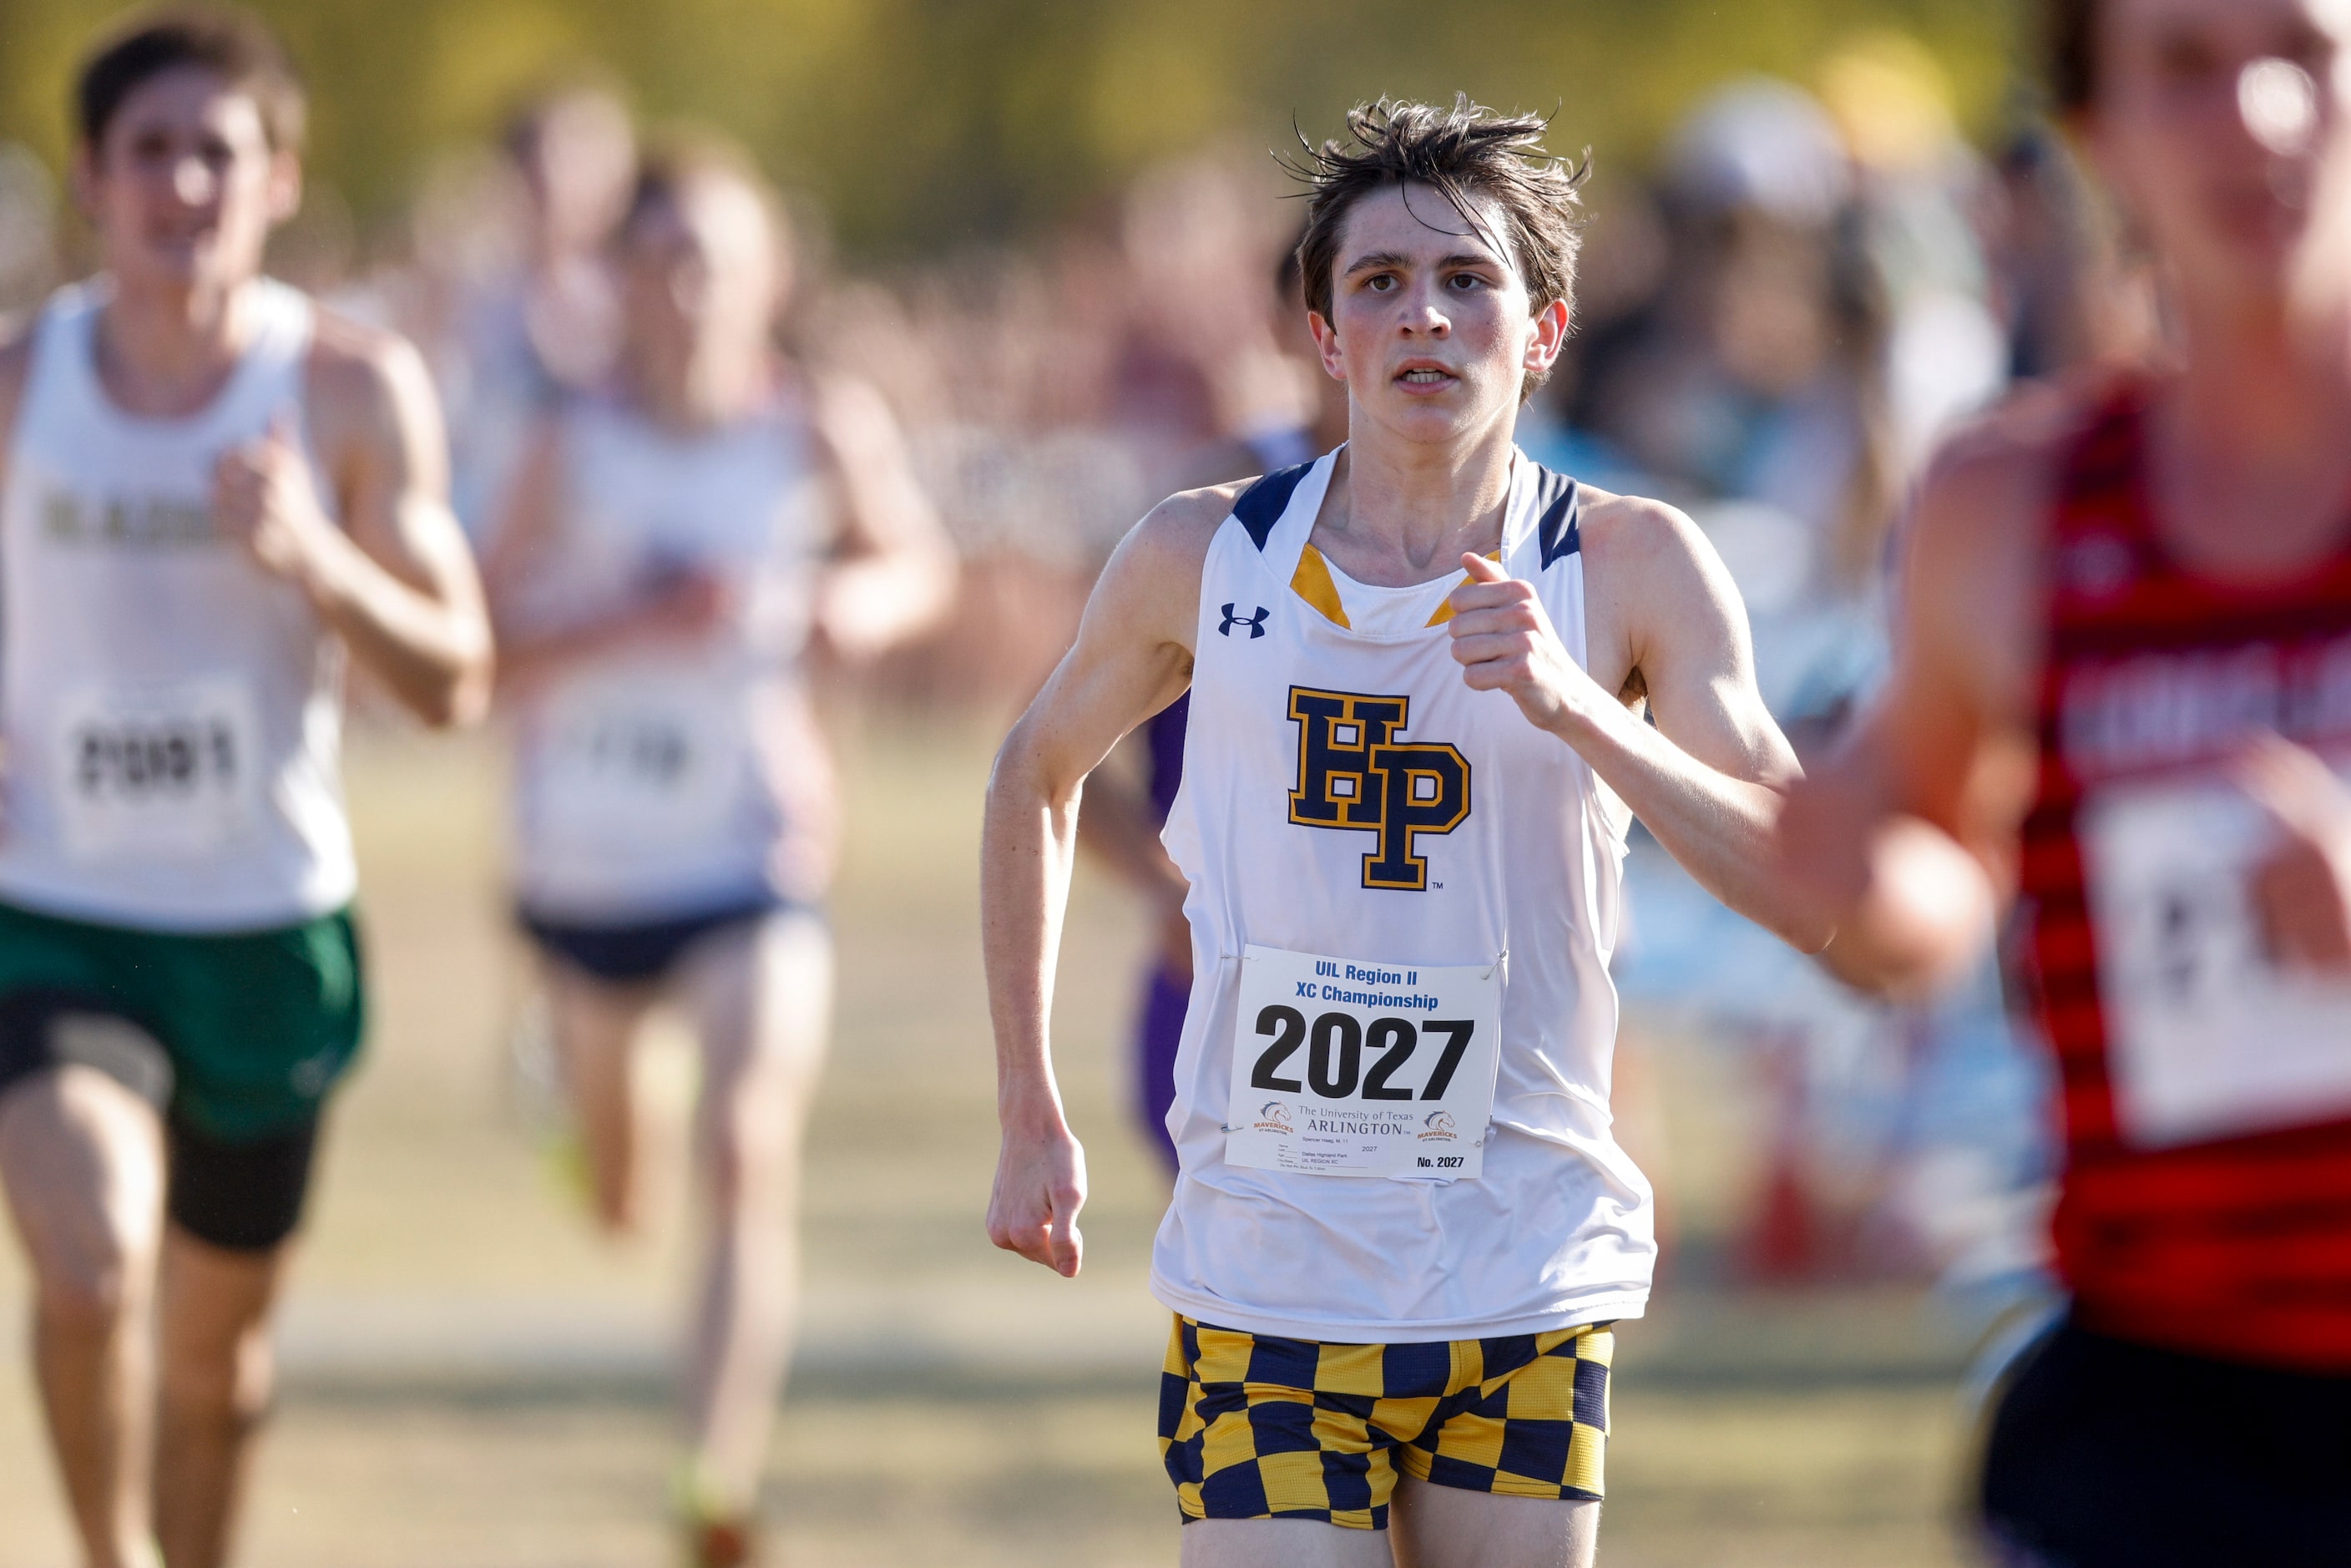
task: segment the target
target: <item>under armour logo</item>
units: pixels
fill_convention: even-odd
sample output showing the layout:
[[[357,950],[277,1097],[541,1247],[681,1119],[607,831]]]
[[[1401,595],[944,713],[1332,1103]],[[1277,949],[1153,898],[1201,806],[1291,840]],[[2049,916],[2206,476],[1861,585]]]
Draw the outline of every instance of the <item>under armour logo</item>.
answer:
[[[1270,618],[1270,610],[1261,606],[1257,608],[1254,616],[1243,617],[1237,614],[1235,603],[1228,602],[1222,606],[1222,623],[1218,629],[1220,634],[1229,638],[1236,624],[1248,626],[1252,640],[1266,636],[1265,623]]]

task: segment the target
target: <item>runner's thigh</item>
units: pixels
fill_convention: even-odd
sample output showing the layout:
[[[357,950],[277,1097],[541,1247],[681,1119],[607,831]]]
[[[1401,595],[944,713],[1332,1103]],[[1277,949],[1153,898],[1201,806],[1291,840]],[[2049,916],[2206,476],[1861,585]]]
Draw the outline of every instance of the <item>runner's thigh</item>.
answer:
[[[1407,1475],[1400,1479],[1390,1518],[1398,1568],[1591,1568],[1595,1557],[1601,1505],[1598,1501],[1515,1497],[1433,1484]]]
[[[834,962],[831,935],[821,917],[805,911],[787,909],[728,929],[698,945],[683,964],[682,990],[702,1041],[705,1066],[705,1124],[726,1106],[756,1101],[758,1115],[781,1112],[785,1127],[796,1127],[829,1047]]]
[[[164,1171],[161,1119],[149,1102],[92,1066],[71,1063],[22,1079],[0,1097],[0,1181],[36,1270],[47,1288],[104,1295],[119,1285],[121,1269],[154,1255],[162,1227]]]
[[[1391,1568],[1390,1531],[1352,1529],[1311,1520],[1286,1519],[1208,1519],[1190,1521],[1182,1527],[1181,1568]]]

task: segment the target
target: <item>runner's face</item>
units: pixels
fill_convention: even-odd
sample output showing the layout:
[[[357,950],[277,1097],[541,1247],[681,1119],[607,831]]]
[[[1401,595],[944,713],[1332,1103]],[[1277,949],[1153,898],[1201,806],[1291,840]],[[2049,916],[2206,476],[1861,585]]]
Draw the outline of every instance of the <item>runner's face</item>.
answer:
[[[1415,183],[1366,196],[1349,209],[1333,261],[1332,319],[1311,319],[1325,370],[1347,384],[1354,422],[1367,420],[1408,440],[1442,441],[1515,420],[1527,371],[1555,357],[1567,316],[1563,306],[1534,312],[1518,269],[1489,237],[1504,234],[1501,211],[1489,200],[1473,200],[1479,222],[1470,225],[1434,187]]]
[[[157,74],[132,90],[110,119],[99,146],[83,148],[77,163],[77,183],[81,201],[99,237],[105,266],[124,285],[149,282],[183,287],[232,287],[259,274],[268,231],[299,204],[299,169],[293,154],[272,152],[257,100],[206,68],[179,67]]]
[[[2183,289],[2244,298],[2282,298],[2311,266],[2310,246],[2333,243],[2316,216],[2343,199],[2351,162],[2345,40],[2351,7],[2345,0],[2110,0],[2102,40],[2100,98],[2088,126],[2098,160]]]
[[[641,362],[657,374],[731,352],[763,351],[783,284],[778,247],[766,210],[755,195],[732,180],[706,178],[689,181],[679,193],[637,216],[622,246],[622,267],[626,329]]]

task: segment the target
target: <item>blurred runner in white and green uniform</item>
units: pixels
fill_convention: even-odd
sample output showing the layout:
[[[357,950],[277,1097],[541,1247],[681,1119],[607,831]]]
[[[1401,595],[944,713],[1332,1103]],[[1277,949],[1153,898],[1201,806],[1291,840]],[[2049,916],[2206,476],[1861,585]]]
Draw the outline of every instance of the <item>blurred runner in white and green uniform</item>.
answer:
[[[77,179],[104,268],[0,346],[0,743],[5,745],[5,831],[0,831],[0,1176],[36,1281],[35,1359],[60,1473],[88,1563],[201,1568],[225,1560],[250,1434],[270,1395],[266,1321],[302,1207],[324,1100],[360,1045],[363,997],[350,907],[356,876],[338,775],[343,673],[350,655],[429,723],[473,716],[488,696],[488,633],[469,556],[448,507],[440,418],[419,358],[404,341],[337,319],[259,273],[265,238],[298,202],[302,95],[277,45],[258,24],[233,13],[145,17],[93,55],[78,84]]]

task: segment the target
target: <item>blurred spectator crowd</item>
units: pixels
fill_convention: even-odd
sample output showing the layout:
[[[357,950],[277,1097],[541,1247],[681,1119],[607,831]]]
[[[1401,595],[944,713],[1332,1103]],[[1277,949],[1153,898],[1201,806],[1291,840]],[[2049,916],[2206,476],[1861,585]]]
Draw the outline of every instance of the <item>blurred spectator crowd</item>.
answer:
[[[1933,57],[1906,37],[1865,35],[1826,58],[1811,85],[1758,78],[1724,86],[1694,108],[1646,170],[1596,170],[1571,354],[1520,421],[1520,444],[1540,462],[1605,488],[1652,494],[1687,509],[1711,538],[1747,600],[1763,694],[1800,749],[1825,745],[1883,664],[1890,541],[1905,491],[1939,433],[2025,379],[2137,348],[2153,333],[2152,289],[2137,275],[2053,131],[2024,110],[1989,152],[1961,136]],[[834,265],[820,214],[794,212],[799,277],[786,327],[789,350],[874,384],[894,406],[965,560],[960,606],[946,632],[880,677],[888,699],[994,724],[1024,701],[1069,642],[1091,580],[1120,535],[1167,492],[1301,460],[1344,438],[1345,411],[1315,362],[1288,255],[1301,217],[1265,149],[1216,148],[1153,168],[1047,234],[861,275]],[[1636,844],[1620,985],[1637,1020],[1743,1056],[1763,1089],[1767,1156],[1737,1264],[1761,1278],[1931,1273],[1993,1308],[2035,1278],[2039,1196],[2050,1156],[2038,1059],[2012,1037],[1994,976],[1928,1010],[1865,1006],[1700,894],[1652,843]],[[365,236],[327,192],[281,234],[272,268],[349,313],[399,328],[423,346],[444,390],[460,517],[485,549],[533,414],[610,371],[617,317],[601,252],[629,195],[639,135],[620,90],[574,79],[520,105],[498,142],[425,170],[410,208],[388,232]],[[75,266],[76,243],[54,174],[25,150],[0,144],[0,310],[26,308]],[[1572,109],[1552,140],[1575,146]]]

